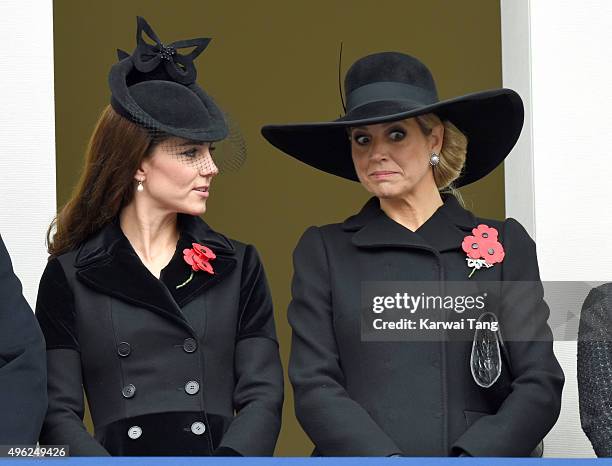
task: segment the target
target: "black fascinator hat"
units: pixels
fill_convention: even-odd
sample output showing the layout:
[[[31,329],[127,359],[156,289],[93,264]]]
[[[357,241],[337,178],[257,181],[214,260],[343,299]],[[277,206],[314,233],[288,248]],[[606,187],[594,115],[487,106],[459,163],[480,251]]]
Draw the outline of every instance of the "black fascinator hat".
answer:
[[[350,144],[346,131],[348,127],[374,124],[405,119],[429,113],[433,113],[457,126],[468,138],[466,163],[461,176],[454,183],[455,187],[464,186],[485,176],[501,163],[514,146],[521,132],[524,116],[523,104],[519,95],[511,89],[497,89],[484,91],[440,101],[432,74],[426,66],[415,57],[397,52],[382,52],[363,57],[352,65],[345,76],[346,113],[343,117],[329,122],[270,125],[262,127],[262,134],[271,144],[294,158],[323,171],[354,181],[358,180],[352,161]]]
[[[118,49],[119,62],[112,66],[109,75],[109,84],[111,92],[111,105],[115,111],[124,117],[144,127],[153,134],[170,135],[201,142],[209,142],[223,140],[228,134],[228,127],[223,114],[213,100],[196,82],[197,72],[193,61],[209,44],[210,38],[201,38],[177,41],[167,45],[163,44],[151,27],[142,17],[137,17],[136,47],[131,55]],[[180,49],[192,49],[189,53],[181,54]],[[148,36],[153,43],[145,42],[144,33]]]

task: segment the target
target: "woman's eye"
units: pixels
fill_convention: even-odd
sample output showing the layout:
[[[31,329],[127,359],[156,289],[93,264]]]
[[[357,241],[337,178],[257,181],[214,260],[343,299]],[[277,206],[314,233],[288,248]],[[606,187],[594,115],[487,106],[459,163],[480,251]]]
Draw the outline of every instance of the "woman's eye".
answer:
[[[405,132],[401,130],[392,130],[389,134],[390,139],[394,141],[399,141],[405,138]]]
[[[370,137],[368,136],[363,135],[359,135],[353,138],[355,140],[357,144],[362,145],[364,145],[370,142]]]
[[[195,148],[193,148],[186,151],[182,152],[181,151],[181,155],[192,158],[196,156],[198,152],[199,151]]]

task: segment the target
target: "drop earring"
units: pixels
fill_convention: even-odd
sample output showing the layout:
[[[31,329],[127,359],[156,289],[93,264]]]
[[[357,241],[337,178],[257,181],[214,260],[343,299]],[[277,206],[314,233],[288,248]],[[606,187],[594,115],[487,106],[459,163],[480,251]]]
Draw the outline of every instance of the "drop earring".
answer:
[[[430,156],[430,158],[429,162],[432,167],[434,167],[438,165],[440,161],[440,159],[439,155],[434,152],[432,152]]]
[[[144,191],[143,181],[142,180],[138,180],[138,182],[137,191],[140,192]]]

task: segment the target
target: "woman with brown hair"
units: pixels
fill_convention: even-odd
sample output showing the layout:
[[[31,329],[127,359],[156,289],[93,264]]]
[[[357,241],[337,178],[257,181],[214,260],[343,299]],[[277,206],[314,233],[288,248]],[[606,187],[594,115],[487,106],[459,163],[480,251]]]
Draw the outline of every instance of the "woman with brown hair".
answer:
[[[39,442],[70,445],[70,455],[272,455],[280,427],[283,381],[270,294],[262,265],[254,247],[230,239],[210,228],[199,216],[205,212],[212,180],[219,172],[212,154],[214,142],[226,138],[228,130],[224,116],[211,98],[197,85],[193,59],[207,46],[209,39],[195,39],[164,46],[143,18],[138,18],[137,47],[131,55],[124,53],[110,71],[111,103],[102,113],[89,144],[85,170],[73,197],[61,210],[50,233],[49,249],[51,256],[40,283],[36,312],[47,342],[49,407]],[[83,388],[93,417],[95,436],[89,435],[82,421],[84,412]],[[196,47],[186,56],[177,51],[183,47]],[[145,42],[143,32],[155,42]]]

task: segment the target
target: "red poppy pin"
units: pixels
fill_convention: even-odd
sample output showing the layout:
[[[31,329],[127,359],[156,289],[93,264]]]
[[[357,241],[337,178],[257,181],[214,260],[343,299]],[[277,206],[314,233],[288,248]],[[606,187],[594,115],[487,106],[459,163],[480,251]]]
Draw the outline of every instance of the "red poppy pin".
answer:
[[[462,243],[462,249],[467,255],[466,259],[468,267],[472,268],[472,272],[468,275],[469,279],[475,271],[483,267],[490,268],[495,264],[503,261],[505,254],[503,247],[498,241],[498,231],[494,228],[488,226],[484,224],[481,224],[472,230],[472,235],[466,236]]]
[[[192,270],[189,278],[184,282],[176,287],[178,289],[189,283],[193,278],[195,272],[200,271],[204,271],[214,275],[214,271],[210,261],[215,259],[216,257],[215,253],[208,247],[196,243],[192,243],[192,248],[183,250],[184,257],[185,262],[190,266]]]

